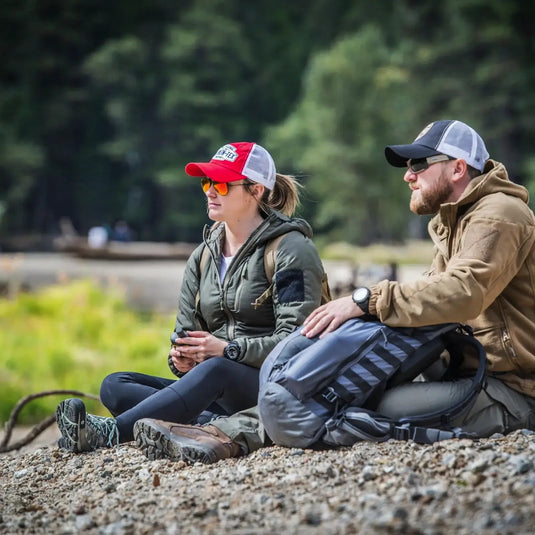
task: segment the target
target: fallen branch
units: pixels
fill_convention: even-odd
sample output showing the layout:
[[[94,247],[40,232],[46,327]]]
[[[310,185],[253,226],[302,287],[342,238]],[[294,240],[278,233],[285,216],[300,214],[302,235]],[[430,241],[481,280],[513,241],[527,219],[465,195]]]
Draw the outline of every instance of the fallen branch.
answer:
[[[49,391],[44,391],[24,397],[18,402],[12,411],[9,419],[5,425],[5,434],[0,444],[0,453],[3,453],[19,449],[28,444],[32,441],[55,421],[54,415],[48,417],[41,422],[35,425],[25,437],[14,443],[8,446],[18,415],[24,406],[31,401],[38,398],[53,395],[64,394],[73,395],[77,397],[85,397],[99,401],[99,397],[95,395],[74,390],[51,390]]]

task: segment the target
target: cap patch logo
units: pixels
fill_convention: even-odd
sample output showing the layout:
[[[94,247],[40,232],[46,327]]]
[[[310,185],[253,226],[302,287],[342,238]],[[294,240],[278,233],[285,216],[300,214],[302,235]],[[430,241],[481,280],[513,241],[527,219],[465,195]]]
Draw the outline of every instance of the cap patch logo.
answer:
[[[416,141],[421,138],[431,129],[434,124],[435,123],[430,123],[418,134],[414,141]]]
[[[233,145],[227,144],[219,149],[213,157],[213,160],[227,161],[234,162],[238,158],[238,154],[236,149]]]

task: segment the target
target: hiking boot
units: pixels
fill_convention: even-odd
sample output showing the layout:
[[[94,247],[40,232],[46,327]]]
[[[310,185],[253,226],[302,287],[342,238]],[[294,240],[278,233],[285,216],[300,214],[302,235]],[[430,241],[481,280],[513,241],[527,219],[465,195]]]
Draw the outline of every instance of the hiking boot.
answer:
[[[186,425],[147,418],[136,421],[134,428],[134,437],[137,445],[149,460],[166,458],[175,461],[183,461],[189,464],[200,462],[206,464],[214,463],[220,460],[238,456],[242,453],[239,445],[234,442],[225,434],[213,425],[199,426]]]
[[[98,448],[118,446],[119,442],[119,434],[115,419],[87,414],[83,400],[76,398],[71,398],[61,402],[56,409],[56,421],[62,435],[58,442],[58,446],[63,449],[76,453],[92,451]]]

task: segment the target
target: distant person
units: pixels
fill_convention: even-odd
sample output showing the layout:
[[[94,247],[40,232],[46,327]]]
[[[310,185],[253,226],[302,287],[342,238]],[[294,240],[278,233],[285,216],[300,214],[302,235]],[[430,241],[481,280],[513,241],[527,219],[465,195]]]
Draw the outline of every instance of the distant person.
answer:
[[[117,220],[113,227],[111,239],[115,241],[124,242],[129,242],[133,240],[133,235],[131,230],[127,222],[123,220]]]
[[[107,245],[109,237],[109,233],[105,226],[94,226],[89,229],[88,234],[88,244],[90,248],[96,249],[105,247]]]
[[[103,403],[115,418],[87,415],[83,401],[74,397],[61,402],[56,411],[57,422],[62,434],[59,446],[77,453],[133,440],[133,424],[141,418],[150,417],[185,423],[206,420],[214,415],[228,415],[255,405],[257,400],[259,368],[267,355],[277,343],[294,330],[320,302],[323,268],[311,236],[311,228],[304,220],[291,217],[298,203],[298,187],[293,177],[277,174],[271,154],[255,143],[239,142],[221,146],[209,163],[188,163],[186,174],[200,178],[200,184],[206,196],[208,215],[216,224],[205,228],[203,242],[189,258],[182,283],[174,336],[187,335],[176,340],[170,351],[169,360],[172,371],[181,378],[177,380],[131,372],[113,373],[103,380],[100,395]],[[283,235],[277,247],[272,283],[266,278],[264,253],[267,243]]]
[[[395,167],[407,167],[403,177],[411,191],[410,210],[419,215],[436,214],[429,225],[429,232],[435,246],[435,255],[430,271],[419,280],[405,283],[385,280],[369,288],[359,288],[350,296],[340,298],[319,307],[304,321],[303,334],[308,337],[322,336],[336,329],[348,319],[371,314],[390,327],[415,327],[451,322],[469,324],[487,352],[489,381],[469,409],[451,422],[480,438],[524,428],[535,430],[535,216],[528,206],[528,193],[525,188],[510,181],[504,165],[491,159],[480,135],[461,121],[443,120],[428,124],[412,144],[387,146],[385,150],[386,160]],[[139,421],[137,441],[152,458],[163,457],[190,462],[212,462],[225,458],[245,454],[270,443],[255,408],[218,420],[205,427],[179,425],[148,419]],[[376,411],[396,421],[408,415],[416,416],[449,407],[465,397],[478,363],[475,359],[465,359],[459,377],[452,381],[442,380],[440,369],[425,382],[410,382],[386,391]],[[156,447],[147,449],[150,440]]]

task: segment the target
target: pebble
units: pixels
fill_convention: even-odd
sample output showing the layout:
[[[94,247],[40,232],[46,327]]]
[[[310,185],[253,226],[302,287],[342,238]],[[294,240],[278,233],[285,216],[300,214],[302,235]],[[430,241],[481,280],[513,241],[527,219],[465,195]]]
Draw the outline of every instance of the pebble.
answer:
[[[452,440],[430,445],[420,445],[412,442],[358,443],[351,448],[317,451],[306,449],[265,448],[245,457],[225,460],[212,465],[177,463],[165,460],[148,461],[132,443],[113,449],[75,455],[51,446],[23,454],[14,452],[0,455],[0,534],[37,533],[83,533],[91,535],[148,534],[164,535],[183,534],[233,535],[286,533],[298,535],[310,534],[399,533],[418,535],[532,533],[535,525],[535,433],[524,430],[479,440]]]

